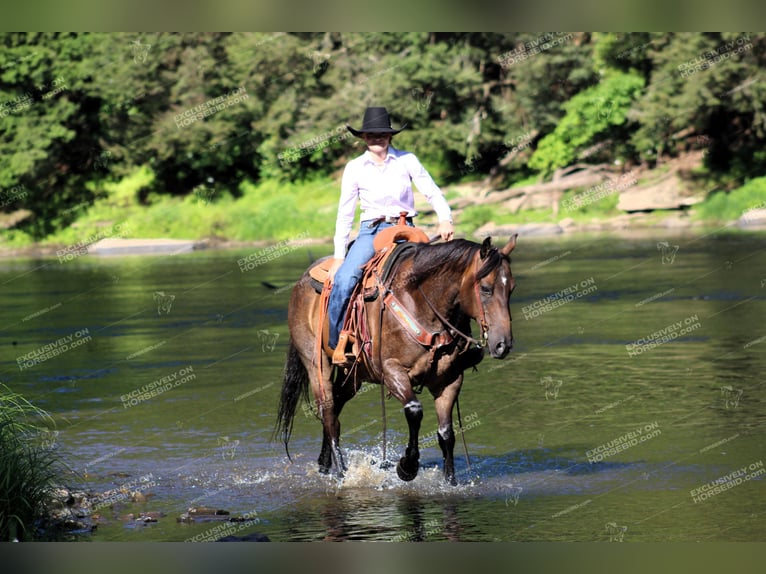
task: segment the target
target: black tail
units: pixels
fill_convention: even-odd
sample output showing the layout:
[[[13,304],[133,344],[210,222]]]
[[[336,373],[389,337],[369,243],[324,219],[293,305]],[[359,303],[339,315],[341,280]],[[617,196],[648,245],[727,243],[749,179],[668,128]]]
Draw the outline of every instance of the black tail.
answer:
[[[291,460],[288,448],[288,444],[292,431],[294,418],[297,406],[302,395],[306,399],[308,395],[309,376],[292,339],[289,343],[288,353],[276,424],[273,437],[280,435],[284,443],[287,456]]]

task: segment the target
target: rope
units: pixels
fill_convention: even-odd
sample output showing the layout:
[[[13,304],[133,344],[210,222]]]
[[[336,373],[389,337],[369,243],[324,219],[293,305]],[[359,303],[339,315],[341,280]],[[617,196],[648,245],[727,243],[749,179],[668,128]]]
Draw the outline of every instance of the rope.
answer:
[[[378,368],[380,369],[381,401],[382,413],[383,435],[383,460],[382,464],[385,465],[387,453],[387,425],[385,403],[385,382],[384,373],[382,365],[382,326],[385,307],[383,302],[384,296],[388,289],[382,282],[376,272],[375,275],[378,286],[383,287],[384,292],[379,294],[380,299],[379,308],[380,309],[378,327]]]
[[[467,445],[465,437],[464,428],[463,430],[462,420],[459,403],[459,395],[455,401],[457,407],[458,423],[463,444],[464,448],[465,457],[466,457],[467,468],[470,472],[471,467],[470,458],[468,452]]]
[[[387,433],[387,422],[386,418],[385,397],[385,386],[381,380],[381,401],[382,413],[383,435],[383,444],[382,465],[385,465],[386,461],[387,453],[386,451],[387,445],[386,437]]]

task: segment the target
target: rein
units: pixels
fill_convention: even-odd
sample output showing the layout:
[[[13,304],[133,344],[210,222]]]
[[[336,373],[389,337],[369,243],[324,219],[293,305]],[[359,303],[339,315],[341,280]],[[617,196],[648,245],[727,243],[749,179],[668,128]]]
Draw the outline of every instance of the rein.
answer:
[[[488,340],[488,325],[485,314],[484,308],[481,302],[480,289],[480,285],[478,277],[479,267],[479,262],[480,258],[477,257],[476,262],[476,267],[474,283],[474,289],[479,316],[479,323],[481,327],[481,341],[479,345],[481,347],[486,347]]]
[[[462,332],[456,327],[445,317],[438,311],[418,285],[418,291],[424,299],[431,310],[443,324],[449,328],[449,332],[453,337],[456,335],[466,340],[468,343],[472,343],[479,347],[483,347],[486,343],[485,337],[483,335],[481,341],[474,338]]]

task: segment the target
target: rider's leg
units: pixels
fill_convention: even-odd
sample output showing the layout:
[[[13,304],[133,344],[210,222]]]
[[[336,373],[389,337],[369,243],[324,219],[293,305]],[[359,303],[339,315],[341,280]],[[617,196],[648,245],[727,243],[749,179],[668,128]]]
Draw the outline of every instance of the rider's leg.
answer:
[[[334,280],[328,304],[328,313],[330,324],[329,346],[334,349],[338,343],[346,308],[352,291],[362,276],[362,267],[374,255],[373,238],[381,224],[370,228],[367,220],[361,223],[359,234],[349,250],[343,263],[337,271]]]

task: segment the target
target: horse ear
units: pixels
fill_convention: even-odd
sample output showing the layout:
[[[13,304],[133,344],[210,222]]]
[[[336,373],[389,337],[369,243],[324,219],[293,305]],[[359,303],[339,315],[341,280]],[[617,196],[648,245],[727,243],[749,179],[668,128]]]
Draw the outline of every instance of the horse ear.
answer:
[[[482,260],[486,258],[489,252],[492,247],[491,241],[491,237],[487,236],[481,245],[480,256]]]
[[[518,234],[514,234],[510,239],[508,243],[500,250],[503,255],[508,256],[512,252],[515,247]]]

